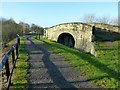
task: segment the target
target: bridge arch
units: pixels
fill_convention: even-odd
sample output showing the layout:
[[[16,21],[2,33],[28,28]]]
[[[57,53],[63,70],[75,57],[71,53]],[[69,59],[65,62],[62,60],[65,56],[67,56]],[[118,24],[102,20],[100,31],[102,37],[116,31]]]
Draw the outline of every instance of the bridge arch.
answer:
[[[92,41],[93,34],[92,31],[93,31],[92,29],[92,25],[89,25],[85,23],[76,22],[73,22],[69,23],[64,23],[60,24],[47,28],[44,29],[44,36],[45,38],[50,39],[54,41],[58,42],[67,46],[72,47],[76,49],[81,50],[87,52],[89,52],[94,55],[96,54],[95,51]]]
[[[75,45],[75,40],[73,36],[69,33],[61,33],[58,37],[57,42],[67,46],[70,47],[74,47]]]

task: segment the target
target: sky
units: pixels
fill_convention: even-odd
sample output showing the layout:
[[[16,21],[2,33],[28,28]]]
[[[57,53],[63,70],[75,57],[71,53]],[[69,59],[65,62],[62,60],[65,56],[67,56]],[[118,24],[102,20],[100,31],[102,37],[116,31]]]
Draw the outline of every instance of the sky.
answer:
[[[1,16],[8,19],[11,18],[13,18],[18,24],[21,21],[25,22],[29,24],[31,24],[33,23],[40,26],[45,27],[50,27],[61,23],[72,22],[84,22],[84,16],[87,15],[93,14],[97,17],[103,16],[107,16],[111,18],[115,18],[118,17],[118,3],[116,2],[2,2],[2,12]]]

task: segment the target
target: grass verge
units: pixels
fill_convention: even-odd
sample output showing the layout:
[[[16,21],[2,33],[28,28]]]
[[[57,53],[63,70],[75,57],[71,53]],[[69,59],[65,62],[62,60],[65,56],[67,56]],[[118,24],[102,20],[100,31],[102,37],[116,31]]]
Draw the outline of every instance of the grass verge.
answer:
[[[120,73],[118,71],[120,68],[118,61],[118,48],[116,48],[117,43],[120,42],[120,41],[112,42],[114,43],[112,48],[107,47],[105,43],[103,42],[97,42],[96,41],[95,46],[97,49],[98,57],[95,57],[89,54],[87,54],[83,52],[70,48],[67,47],[58,43],[48,40],[42,38],[39,40],[34,39],[36,38],[31,38],[35,41],[41,43],[41,42],[48,46],[50,50],[56,53],[57,54],[62,56],[66,58],[70,64],[76,68],[82,75],[87,77],[88,81],[90,81],[97,84],[98,85],[105,88],[118,88],[118,83],[120,80],[120,78],[118,76]]]
[[[19,88],[20,89],[28,87],[27,86],[27,82],[28,84],[27,79],[28,65],[27,58],[28,60],[28,55],[26,50],[25,47],[25,43],[23,39],[23,37],[21,37],[21,39],[19,49],[19,57],[16,63],[16,69],[15,67],[12,79],[13,86],[11,86],[12,89],[16,89],[17,90]]]

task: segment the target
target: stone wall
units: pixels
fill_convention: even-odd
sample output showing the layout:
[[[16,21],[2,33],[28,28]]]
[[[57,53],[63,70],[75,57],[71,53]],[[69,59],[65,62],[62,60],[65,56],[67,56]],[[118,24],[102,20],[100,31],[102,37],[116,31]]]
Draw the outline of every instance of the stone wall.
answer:
[[[61,34],[66,33],[67,33],[73,36],[75,43],[74,48],[85,51],[86,52],[88,52],[94,55],[96,55],[96,54],[93,43],[92,42],[92,41],[97,39],[97,38],[101,40],[109,40],[120,39],[120,32],[118,28],[118,26],[111,25],[98,23],[93,23],[89,24],[77,22],[74,22],[70,23],[65,23],[56,25],[48,28],[44,30],[44,36],[45,38],[53,40],[57,42],[58,39]],[[93,27],[93,26],[95,26],[94,30]]]
[[[97,28],[100,28],[101,30],[105,30],[109,32],[112,32],[120,33],[120,32],[118,32],[118,26],[106,24],[100,23],[92,23],[89,25],[94,26]]]
[[[91,43],[92,39],[92,36],[93,38],[92,33],[92,26],[84,23],[65,23],[61,24],[58,25],[54,26],[53,26],[44,30],[44,38],[45,36],[48,40],[49,39],[53,40],[57,42],[58,39],[60,35],[64,33],[68,33],[73,36],[74,40],[75,40],[75,44],[74,48],[85,51],[86,52],[88,52],[94,55],[96,55],[94,47],[92,41]]]
[[[120,40],[120,32],[118,28],[118,26],[105,24],[99,23],[93,23],[95,24],[91,24],[89,25],[95,26],[95,31],[94,29],[95,34],[94,32],[95,38],[96,42],[97,41],[101,40],[99,41],[111,41]]]

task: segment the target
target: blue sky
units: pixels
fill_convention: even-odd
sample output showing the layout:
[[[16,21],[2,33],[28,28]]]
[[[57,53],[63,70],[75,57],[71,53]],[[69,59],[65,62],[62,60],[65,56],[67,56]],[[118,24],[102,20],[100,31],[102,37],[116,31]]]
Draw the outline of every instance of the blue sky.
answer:
[[[58,24],[68,22],[83,22],[83,19],[84,15],[91,14],[96,14],[94,15],[98,17],[101,16],[107,16],[111,18],[118,17],[118,3],[116,2],[3,2],[2,5],[2,17],[7,18],[12,18],[18,23],[20,22],[18,21],[23,21],[29,24],[31,24],[33,23],[43,27],[49,27]]]

